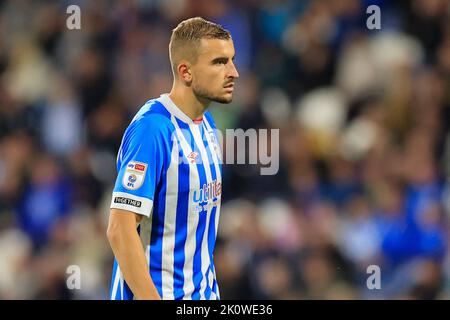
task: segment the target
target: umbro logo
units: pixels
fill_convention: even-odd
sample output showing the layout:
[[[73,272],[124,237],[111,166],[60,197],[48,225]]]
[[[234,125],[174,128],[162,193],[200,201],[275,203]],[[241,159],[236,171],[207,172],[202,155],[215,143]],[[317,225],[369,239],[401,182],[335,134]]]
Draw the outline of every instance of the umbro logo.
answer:
[[[188,160],[189,158],[190,163],[195,163],[196,161],[197,156],[198,158],[198,153],[196,152],[192,152],[188,155],[187,156]]]

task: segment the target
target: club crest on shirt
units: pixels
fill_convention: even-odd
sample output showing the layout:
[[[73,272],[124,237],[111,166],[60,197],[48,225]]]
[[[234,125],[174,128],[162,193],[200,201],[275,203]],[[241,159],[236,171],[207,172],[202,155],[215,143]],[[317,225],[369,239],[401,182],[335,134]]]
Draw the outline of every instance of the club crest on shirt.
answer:
[[[217,141],[215,133],[212,131],[211,131],[207,133],[209,133],[209,144],[210,142],[219,160],[221,160],[221,149],[218,141]]]
[[[131,161],[127,164],[125,172],[122,179],[122,184],[126,189],[131,190],[135,190],[140,188],[144,182],[147,165],[148,164],[134,161]]]

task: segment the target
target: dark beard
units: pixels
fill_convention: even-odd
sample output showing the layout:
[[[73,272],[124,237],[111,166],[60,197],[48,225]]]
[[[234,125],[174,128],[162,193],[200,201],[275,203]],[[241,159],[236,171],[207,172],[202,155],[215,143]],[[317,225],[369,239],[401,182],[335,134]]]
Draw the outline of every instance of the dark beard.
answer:
[[[193,91],[194,93],[198,98],[207,100],[220,103],[227,104],[231,102],[232,100],[232,98],[226,98],[218,96],[216,96],[211,93],[206,89],[200,88],[194,85],[193,87]]]

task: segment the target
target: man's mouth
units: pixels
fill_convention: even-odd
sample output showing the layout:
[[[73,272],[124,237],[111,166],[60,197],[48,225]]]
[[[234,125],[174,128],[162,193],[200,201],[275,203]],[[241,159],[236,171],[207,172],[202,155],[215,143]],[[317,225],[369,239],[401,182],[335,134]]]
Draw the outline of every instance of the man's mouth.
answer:
[[[231,83],[223,87],[226,89],[228,90],[226,91],[231,91],[229,92],[233,91],[234,87],[234,83]]]

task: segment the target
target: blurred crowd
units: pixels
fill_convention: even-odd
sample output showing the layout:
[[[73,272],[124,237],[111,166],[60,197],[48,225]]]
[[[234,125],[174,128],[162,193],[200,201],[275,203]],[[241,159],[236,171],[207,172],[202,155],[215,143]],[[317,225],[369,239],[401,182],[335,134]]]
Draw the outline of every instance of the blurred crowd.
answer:
[[[44,1],[4,0],[0,2],[0,299],[107,299],[114,256],[105,237],[112,189],[116,176],[115,161],[122,134],[136,111],[148,100],[171,90],[172,76],[168,56],[168,43],[172,29],[185,17],[201,16],[223,25],[232,34],[236,50],[236,64],[240,74],[232,104],[211,106],[218,128],[263,128],[280,130],[280,171],[275,175],[260,176],[260,165],[225,165],[221,218],[214,257],[222,299],[450,299],[450,31],[450,0],[373,1],[343,0],[252,0]],[[66,8],[74,3],[81,8],[81,30],[68,30]],[[366,24],[369,4],[381,8],[381,29],[369,30]],[[67,287],[68,266],[80,266],[82,289],[72,290]],[[378,266],[381,274],[381,289],[370,290],[366,282],[372,274],[370,266]]]

